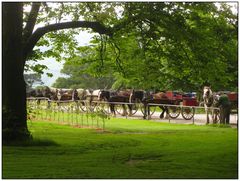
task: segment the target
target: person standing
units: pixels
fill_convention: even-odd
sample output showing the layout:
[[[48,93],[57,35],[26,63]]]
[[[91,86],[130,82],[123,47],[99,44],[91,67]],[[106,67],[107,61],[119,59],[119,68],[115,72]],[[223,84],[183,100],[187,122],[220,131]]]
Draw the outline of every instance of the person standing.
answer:
[[[223,124],[229,124],[230,118],[231,106],[231,102],[229,100],[228,96],[226,94],[222,93],[221,95],[220,93],[219,99],[217,103],[217,105],[220,109],[220,123]]]

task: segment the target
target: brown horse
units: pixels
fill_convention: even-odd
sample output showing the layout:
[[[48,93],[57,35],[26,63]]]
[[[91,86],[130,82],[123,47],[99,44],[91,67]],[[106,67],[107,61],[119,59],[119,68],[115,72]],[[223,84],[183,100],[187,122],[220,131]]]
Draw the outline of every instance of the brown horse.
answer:
[[[102,99],[107,100],[109,103],[111,113],[115,116],[116,115],[115,108],[115,107],[117,104],[118,103],[122,105],[123,111],[122,115],[124,116],[127,115],[126,105],[120,103],[130,103],[130,96],[132,92],[132,90],[128,89],[124,90],[116,91],[112,91],[102,90],[100,93],[99,98]],[[128,104],[129,112],[130,116],[132,112],[132,105]]]
[[[73,100],[71,101],[73,101],[77,99],[78,95],[78,93],[76,89],[58,89],[57,92],[57,97],[59,101]]]
[[[150,105],[153,104],[163,104],[163,105],[159,105],[159,107],[163,110],[161,114],[160,115],[161,120],[164,116],[165,111],[166,113],[166,119],[169,115],[168,106],[164,106],[165,103],[166,105],[168,104],[173,105],[177,105],[179,104],[179,100],[173,100],[168,98],[165,92],[159,92],[157,93],[147,93],[149,94],[145,96],[142,102],[143,102],[144,106],[144,117],[142,118],[146,119],[150,114],[150,106],[156,106],[158,105]]]
[[[49,100],[57,100],[57,89],[55,88],[50,87],[46,86],[41,86],[43,87],[39,87],[32,90],[27,93],[27,97],[33,97],[37,98],[37,104],[39,105],[41,100],[46,100],[47,97],[48,99],[48,107],[50,107],[50,103],[51,101]]]

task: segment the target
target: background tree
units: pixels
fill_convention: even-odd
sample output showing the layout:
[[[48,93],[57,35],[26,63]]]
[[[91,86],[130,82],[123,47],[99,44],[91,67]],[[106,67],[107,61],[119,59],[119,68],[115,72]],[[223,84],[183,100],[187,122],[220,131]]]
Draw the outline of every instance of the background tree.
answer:
[[[84,65],[75,64],[71,63],[65,63],[63,68],[60,72],[68,76],[64,77],[59,77],[56,81],[52,86],[58,88],[75,88],[94,89],[107,89],[111,88],[114,81],[113,77],[109,75],[107,78],[107,76],[95,75],[97,74],[93,75],[91,74],[86,71],[86,67],[84,67]]]
[[[27,89],[28,91],[28,89],[32,89],[34,85],[35,83],[35,85],[38,84],[42,85],[43,83],[41,79],[41,74],[33,73],[29,74],[24,74],[24,79],[26,83]]]
[[[237,90],[238,71],[237,64],[237,15],[234,15],[227,4],[221,3],[221,7],[218,9],[215,3],[152,3],[124,3],[122,16],[118,23],[114,28],[114,39],[108,39],[106,43],[105,61],[113,60],[111,66],[115,71],[114,75],[116,81],[113,85],[114,88],[124,85],[128,87],[148,89],[157,89],[166,90],[171,89],[187,91],[197,91],[201,89],[204,84],[211,84],[214,90]],[[93,62],[89,66],[95,66]],[[98,42],[97,47],[102,42]]]
[[[144,81],[149,85],[143,85],[145,88],[152,87],[163,89],[179,89],[187,91],[192,90],[198,90],[206,83],[211,84],[214,90],[224,89],[236,90],[237,86],[237,16],[232,14],[228,6],[224,2],[219,10],[214,3],[126,3],[124,15],[128,25],[121,29],[118,40],[126,43],[119,44],[121,51],[121,58],[125,62],[132,62],[132,66],[128,65],[124,68],[126,73],[130,71],[133,78],[130,84],[134,85],[135,80],[140,84]],[[125,54],[123,50],[129,48],[125,46],[127,41],[134,41],[139,44],[139,49],[135,48],[133,52]],[[131,69],[135,66],[140,70],[141,74],[137,73],[133,75]],[[134,31],[135,40],[130,40],[131,34],[129,33]],[[232,55],[227,55],[230,51]]]

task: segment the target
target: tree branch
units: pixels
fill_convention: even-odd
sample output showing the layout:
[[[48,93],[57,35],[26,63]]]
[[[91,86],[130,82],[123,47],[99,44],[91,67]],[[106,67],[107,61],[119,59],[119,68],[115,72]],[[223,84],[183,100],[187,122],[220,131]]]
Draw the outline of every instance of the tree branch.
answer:
[[[123,75],[124,78],[125,76],[126,75],[124,70],[121,64],[120,55],[120,49],[117,45],[116,43],[112,42],[109,43],[112,45],[114,52],[116,56],[116,60],[115,60],[117,64],[119,69],[120,69],[120,71]],[[116,50],[117,48],[117,52]]]
[[[32,34],[34,27],[34,26],[36,23],[37,18],[39,10],[41,3],[36,2],[38,3],[33,3],[32,6],[31,10],[28,17],[26,25],[23,31],[23,38],[24,44],[27,40]]]
[[[24,48],[23,57],[24,55],[25,61],[30,52],[31,52],[38,41],[43,35],[49,32],[55,31],[58,30],[74,28],[90,28],[99,33],[100,34],[105,34],[111,36],[113,35],[111,29],[105,27],[101,24],[98,22],[80,21],[74,21],[70,22],[58,23],[45,26],[46,27],[39,28],[30,36]]]

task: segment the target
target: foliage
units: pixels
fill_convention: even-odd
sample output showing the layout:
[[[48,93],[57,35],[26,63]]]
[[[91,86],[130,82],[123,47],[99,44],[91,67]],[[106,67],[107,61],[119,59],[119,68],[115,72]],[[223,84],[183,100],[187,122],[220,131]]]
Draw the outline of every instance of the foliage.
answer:
[[[79,3],[53,3],[42,3],[37,18],[36,27],[41,26],[45,26],[50,24],[71,21],[77,21],[81,20],[90,21],[97,21],[105,24],[109,26],[113,24],[110,19],[114,19],[114,16],[112,16],[112,12],[116,14],[114,8],[119,3],[87,3],[83,2]],[[61,61],[66,60],[70,57],[76,53],[76,48],[80,46],[77,41],[77,35],[83,30],[76,28],[72,29],[68,29],[49,32],[38,41],[33,51],[29,57],[26,66],[25,65],[26,70],[31,70],[35,71],[39,73],[43,73],[42,71],[47,69],[47,67],[40,64],[41,60],[52,57],[57,61]],[[28,9],[32,6],[28,3],[25,3],[24,19],[26,21],[29,14]],[[94,31],[88,29],[89,33]],[[37,64],[33,64],[32,62],[38,62]],[[97,11],[94,10],[97,9]]]
[[[86,72],[94,75],[99,74],[105,76],[107,71],[113,76],[115,81],[112,88],[127,87],[142,89],[155,89],[166,90],[171,89],[187,91],[197,91],[201,90],[203,85],[208,84],[212,85],[213,90],[237,90],[238,74],[237,61],[237,16],[231,12],[230,7],[224,3],[218,3],[222,6],[218,9],[215,3],[170,3],[157,2],[143,3],[136,2],[132,3],[121,3],[117,5],[122,7],[122,11],[118,17],[113,12],[104,16],[104,22],[100,14],[93,13],[92,19],[96,19],[104,23],[111,22],[114,32],[114,36],[109,38],[102,36],[95,36],[90,46],[78,49],[73,56],[68,59],[74,66],[77,59],[79,65],[86,68]],[[93,10],[105,11],[99,7],[100,3],[89,3],[86,7],[90,6]],[[75,76],[69,75],[68,81],[74,80]],[[108,3],[110,8],[112,3]],[[78,59],[74,58],[78,55]]]
[[[42,85],[43,83],[41,79],[41,74],[31,73],[33,74],[24,74],[24,78],[27,86],[27,90],[31,89],[31,87],[32,89],[34,84],[38,84]]]
[[[97,3],[81,2],[83,3],[47,3],[47,7],[43,6],[39,14],[38,21],[40,23],[59,22],[67,19],[78,20],[83,19],[89,21],[97,21],[112,29],[114,33],[114,37],[109,37],[101,35],[95,35],[91,44],[86,47],[79,47],[75,35],[79,34],[79,29],[62,30],[49,33],[39,41],[35,50],[35,54],[38,59],[45,57],[55,57],[57,61],[66,60],[66,64],[62,72],[67,74],[69,78],[60,78],[54,85],[58,86],[99,88],[100,84],[96,83],[92,86],[84,82],[95,82],[95,78],[103,77],[111,75],[112,79],[112,88],[129,87],[143,89],[174,89],[186,91],[199,91],[206,84],[211,84],[214,90],[237,90],[238,75],[237,60],[237,15],[233,14],[228,4],[224,3],[218,3],[218,8],[215,2],[203,2],[205,3],[189,2],[155,2]],[[77,61],[79,66],[79,70],[84,69],[84,73],[75,71],[70,64],[75,65]],[[40,52],[38,47],[49,46],[45,52]],[[77,73],[70,73],[66,70],[70,69]]]
[[[100,60],[96,61],[98,53],[96,49],[92,48],[84,47],[82,47],[78,48],[78,53],[75,54],[75,57],[66,61],[61,72],[62,73],[66,75],[66,77],[59,77],[53,85],[54,87],[65,88],[83,88],[102,89],[111,88],[112,85],[114,80],[111,73],[111,69],[108,71],[105,69],[107,62],[104,61],[104,67],[101,67],[101,63]]]

